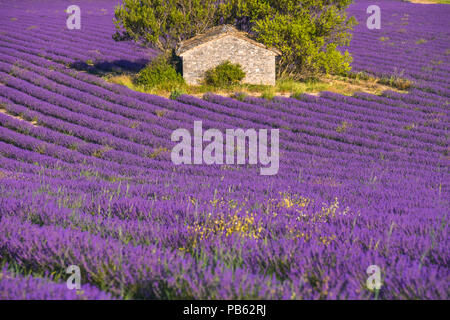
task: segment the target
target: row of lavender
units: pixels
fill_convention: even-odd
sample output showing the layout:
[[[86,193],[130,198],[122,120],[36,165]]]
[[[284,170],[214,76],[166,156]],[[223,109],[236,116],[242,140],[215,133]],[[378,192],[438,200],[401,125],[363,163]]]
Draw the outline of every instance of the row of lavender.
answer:
[[[89,65],[94,64],[99,69],[107,71],[119,68],[133,70],[137,70],[147,63],[156,53],[156,51],[144,48],[125,42],[116,42],[111,38],[114,28],[112,18],[116,2],[106,0],[91,2],[82,1],[78,4],[82,7],[82,30],[69,30],[66,26],[66,21],[69,15],[66,11],[69,5],[64,1],[56,1],[45,0],[41,1],[3,1],[1,11],[2,21],[2,40],[11,41],[11,31],[26,31],[19,33],[28,35],[24,38],[16,34],[13,40],[38,44],[37,48],[42,55],[66,53],[71,57],[62,58],[64,62],[73,66],[89,69]]]
[[[383,284],[378,296],[382,298],[448,298],[449,267],[447,213],[449,208],[448,107],[448,66],[443,62],[431,74],[423,61],[443,58],[440,50],[449,35],[434,25],[426,25],[426,13],[441,17],[447,8],[424,10],[415,5],[401,4],[410,19],[419,19],[434,42],[429,41],[425,50],[408,55],[409,45],[385,52],[388,63],[373,69],[379,59],[376,52],[363,50],[366,39],[378,41],[378,37],[359,27],[350,51],[355,55],[355,69],[390,75],[389,64],[402,66],[406,54],[411,64],[404,74],[418,81],[409,94],[387,92],[381,96],[357,94],[351,98],[324,92],[320,97],[304,96],[299,99],[276,98],[272,101],[248,97],[242,101],[211,95],[201,99],[181,95],[176,101],[131,91],[70,67],[91,60],[101,69],[104,62],[119,66],[145,57],[142,50],[130,55],[129,44],[114,44],[107,36],[112,33],[110,2],[81,3],[82,10],[86,9],[82,32],[61,31],[63,2],[37,1],[25,12],[20,1],[8,4],[7,18],[1,22],[0,49],[0,155],[0,259],[7,265],[0,275],[0,298],[198,298],[367,299],[376,295],[366,287],[366,267],[375,264],[382,268]],[[280,128],[280,172],[274,177],[260,177],[255,166],[174,166],[170,160],[170,133],[177,128],[192,129],[194,120],[202,120],[204,128]],[[76,295],[64,291],[65,268],[72,263],[81,267],[84,293]],[[380,7],[391,14],[383,15],[393,26],[401,16],[392,1],[382,1]],[[360,18],[364,18],[367,2],[358,2],[349,9]],[[407,42],[416,37],[416,33],[402,37]]]
[[[349,7],[349,12],[357,17],[360,23],[356,28],[350,49],[354,58],[353,71],[362,71],[385,77],[397,76],[413,79],[416,87],[428,92],[436,93],[440,96],[448,97],[450,93],[448,89],[450,68],[446,62],[450,53],[448,45],[449,30],[448,25],[448,5],[432,5],[414,4],[398,1],[386,0],[373,2],[369,4],[379,5],[381,13],[381,28],[377,30],[369,30],[366,26],[366,20],[369,15],[365,13],[369,3],[365,1],[358,1]]]

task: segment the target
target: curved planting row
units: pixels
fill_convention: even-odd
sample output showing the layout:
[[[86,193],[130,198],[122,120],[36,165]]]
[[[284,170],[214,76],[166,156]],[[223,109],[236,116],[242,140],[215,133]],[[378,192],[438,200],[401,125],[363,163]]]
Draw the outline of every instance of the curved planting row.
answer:
[[[353,70],[391,78],[406,78],[413,84],[407,92],[386,91],[379,96],[359,92],[350,97],[330,92],[269,100],[252,97],[229,98],[210,94],[200,99],[182,94],[175,100],[133,91],[84,71],[110,70],[117,68],[136,70],[158,53],[135,44],[112,41],[114,1],[78,1],[83,15],[82,30],[65,30],[66,1],[31,1],[2,2],[0,28],[0,295],[0,299],[373,299],[449,299],[448,213],[450,206],[449,109],[448,6],[435,5],[423,6],[387,0],[378,1],[383,16],[382,30],[368,30],[365,25],[367,1],[357,1],[347,9],[359,19],[349,50],[354,57]],[[213,164],[177,165],[171,162],[172,132],[181,127],[192,133],[194,121],[202,120],[203,130],[214,128],[224,133],[229,128],[280,130],[279,172],[272,176],[260,176],[260,165]],[[76,264],[82,271],[82,293],[67,289],[65,269]],[[382,286],[378,293],[368,289],[366,269],[372,264],[381,267]]]

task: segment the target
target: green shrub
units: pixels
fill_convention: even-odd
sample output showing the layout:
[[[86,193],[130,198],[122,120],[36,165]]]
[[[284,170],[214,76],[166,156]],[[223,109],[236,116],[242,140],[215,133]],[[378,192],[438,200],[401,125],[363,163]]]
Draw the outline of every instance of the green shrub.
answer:
[[[281,55],[277,62],[277,78],[289,76],[297,80],[319,73],[341,74],[350,71],[351,56],[348,51],[341,51],[339,47],[347,47],[352,37],[352,29],[357,23],[356,19],[347,15],[347,7],[354,1],[350,0],[223,0],[177,0],[151,1],[123,0],[115,9],[114,24],[117,32],[112,37],[118,41],[134,40],[145,45],[152,45],[168,55],[179,42],[190,38],[204,30],[223,24],[231,24],[249,31],[254,39],[271,48],[279,50]]]
[[[226,61],[215,67],[205,72],[205,80],[206,84],[211,85],[215,87],[224,87],[240,83],[245,76],[245,72],[244,72],[239,64],[233,64],[229,61]]]
[[[163,57],[159,57],[154,60],[143,69],[139,73],[135,80],[136,84],[142,86],[146,89],[151,89],[156,88],[161,90],[172,91],[181,87],[185,84],[183,77],[178,73],[176,71],[174,67]]]
[[[407,90],[412,86],[412,82],[409,80],[400,76],[394,75],[393,75],[389,78],[381,78],[379,81],[380,84],[384,84],[398,89],[401,90]]]
[[[178,89],[176,89],[172,91],[169,98],[173,100],[175,100],[180,96],[184,94],[186,94],[184,90]]]
[[[268,100],[272,100],[274,98],[275,94],[275,92],[273,88],[268,88],[264,90],[261,95],[261,98]]]
[[[231,97],[238,100],[242,102],[244,102],[247,96],[247,94],[243,92],[238,92],[233,94],[229,97]]]

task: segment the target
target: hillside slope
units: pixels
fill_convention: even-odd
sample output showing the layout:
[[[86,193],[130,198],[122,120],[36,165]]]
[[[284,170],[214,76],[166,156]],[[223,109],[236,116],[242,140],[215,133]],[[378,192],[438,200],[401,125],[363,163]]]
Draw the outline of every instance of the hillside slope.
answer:
[[[371,265],[380,265],[384,281],[378,297],[385,299],[448,299],[449,263],[448,237],[449,187],[449,74],[450,6],[379,1],[383,13],[382,30],[368,30],[365,26],[367,2],[358,2],[348,9],[360,19],[349,51],[354,55],[353,69],[373,74],[407,77],[415,83],[407,95],[389,91],[380,96],[360,93],[350,97],[324,91],[319,97],[306,95],[298,99],[276,98],[272,101],[249,97],[242,101],[210,94],[204,99],[181,95],[176,101],[137,92],[107,82],[85,70],[139,69],[157,52],[139,47],[131,43],[116,43],[111,39],[114,1],[81,2],[82,30],[66,30],[65,1],[3,1],[0,11],[0,181],[0,259],[11,269],[19,270],[18,279],[31,272],[38,278],[51,273],[64,277],[68,265],[79,265],[83,271],[83,281],[118,298],[180,298],[371,299],[375,294],[366,288],[366,269]],[[201,120],[204,128],[280,129],[280,169],[276,176],[260,176],[258,165],[174,165],[170,160],[171,134],[177,127],[192,130],[194,121]],[[60,284],[42,286],[33,280],[24,289],[25,294],[41,290],[43,295],[61,297]],[[9,284],[0,275],[0,299],[17,298],[17,291],[8,290]],[[85,297],[110,297],[94,290]]]

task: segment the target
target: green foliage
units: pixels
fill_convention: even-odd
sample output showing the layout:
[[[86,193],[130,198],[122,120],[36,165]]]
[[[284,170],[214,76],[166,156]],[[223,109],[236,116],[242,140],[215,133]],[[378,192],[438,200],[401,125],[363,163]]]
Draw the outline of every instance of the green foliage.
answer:
[[[231,97],[238,100],[242,102],[244,102],[247,96],[247,94],[243,92],[236,92],[238,93],[234,93]]]
[[[226,61],[215,67],[205,72],[205,80],[206,84],[216,87],[225,87],[237,84],[239,84],[245,76],[245,72],[241,69],[243,68],[238,64],[233,64],[229,61]]]
[[[115,16],[114,21],[116,32],[112,37],[116,40],[132,40],[146,44],[151,44],[165,53],[168,53],[176,47],[177,43],[181,41],[203,32],[209,28],[218,24],[218,22],[215,18],[217,15],[217,5],[215,0],[123,0],[122,3],[115,8]]]
[[[422,39],[419,39],[414,43],[418,44],[422,44],[427,42],[427,40],[420,38]]]
[[[346,121],[344,121],[336,128],[336,132],[340,133],[344,133],[348,130],[347,129],[352,127],[352,124]]]
[[[180,96],[184,94],[185,94],[187,93],[183,90],[176,88],[178,89],[173,90],[170,95],[169,97],[171,100],[175,100]]]
[[[353,0],[220,0],[123,0],[121,5],[116,7],[114,23],[116,28],[113,38],[117,40],[132,40],[153,46],[163,51],[166,56],[173,52],[179,42],[201,33],[214,26],[225,23],[234,25],[250,34],[256,40],[270,47],[280,50],[282,54],[277,61],[277,77],[299,79],[310,78],[319,73],[344,74],[349,72],[352,58],[348,52],[340,52],[337,47],[348,45],[352,37],[351,31],[356,22],[355,17],[348,17],[345,10]]]
[[[146,89],[150,89],[157,88],[163,90],[170,91],[181,88],[185,83],[183,78],[180,74],[176,72],[175,68],[163,57],[160,57],[155,59],[143,69],[140,71],[135,80],[135,84],[142,86]]]
[[[350,32],[356,21],[353,17],[348,18],[345,11],[352,0],[228,0],[221,3],[219,7],[225,23],[242,24],[248,28],[258,41],[269,47],[278,48],[282,54],[278,62],[277,77],[287,77],[296,79],[307,78],[319,73],[343,74],[349,72],[352,59],[348,52],[341,53],[336,47],[348,45],[352,36]]]
[[[269,89],[264,90],[261,95],[261,98],[268,100],[272,100],[274,98],[275,94],[273,89],[271,88],[267,88]]]
[[[381,78],[379,81],[380,84],[383,84],[396,88],[400,90],[407,90],[412,86],[412,82],[409,80],[400,76],[394,75],[390,76],[392,77],[386,78]]]
[[[363,71],[362,71],[355,73],[350,73],[346,75],[350,78],[353,78],[357,80],[369,80],[371,78],[370,75]]]

